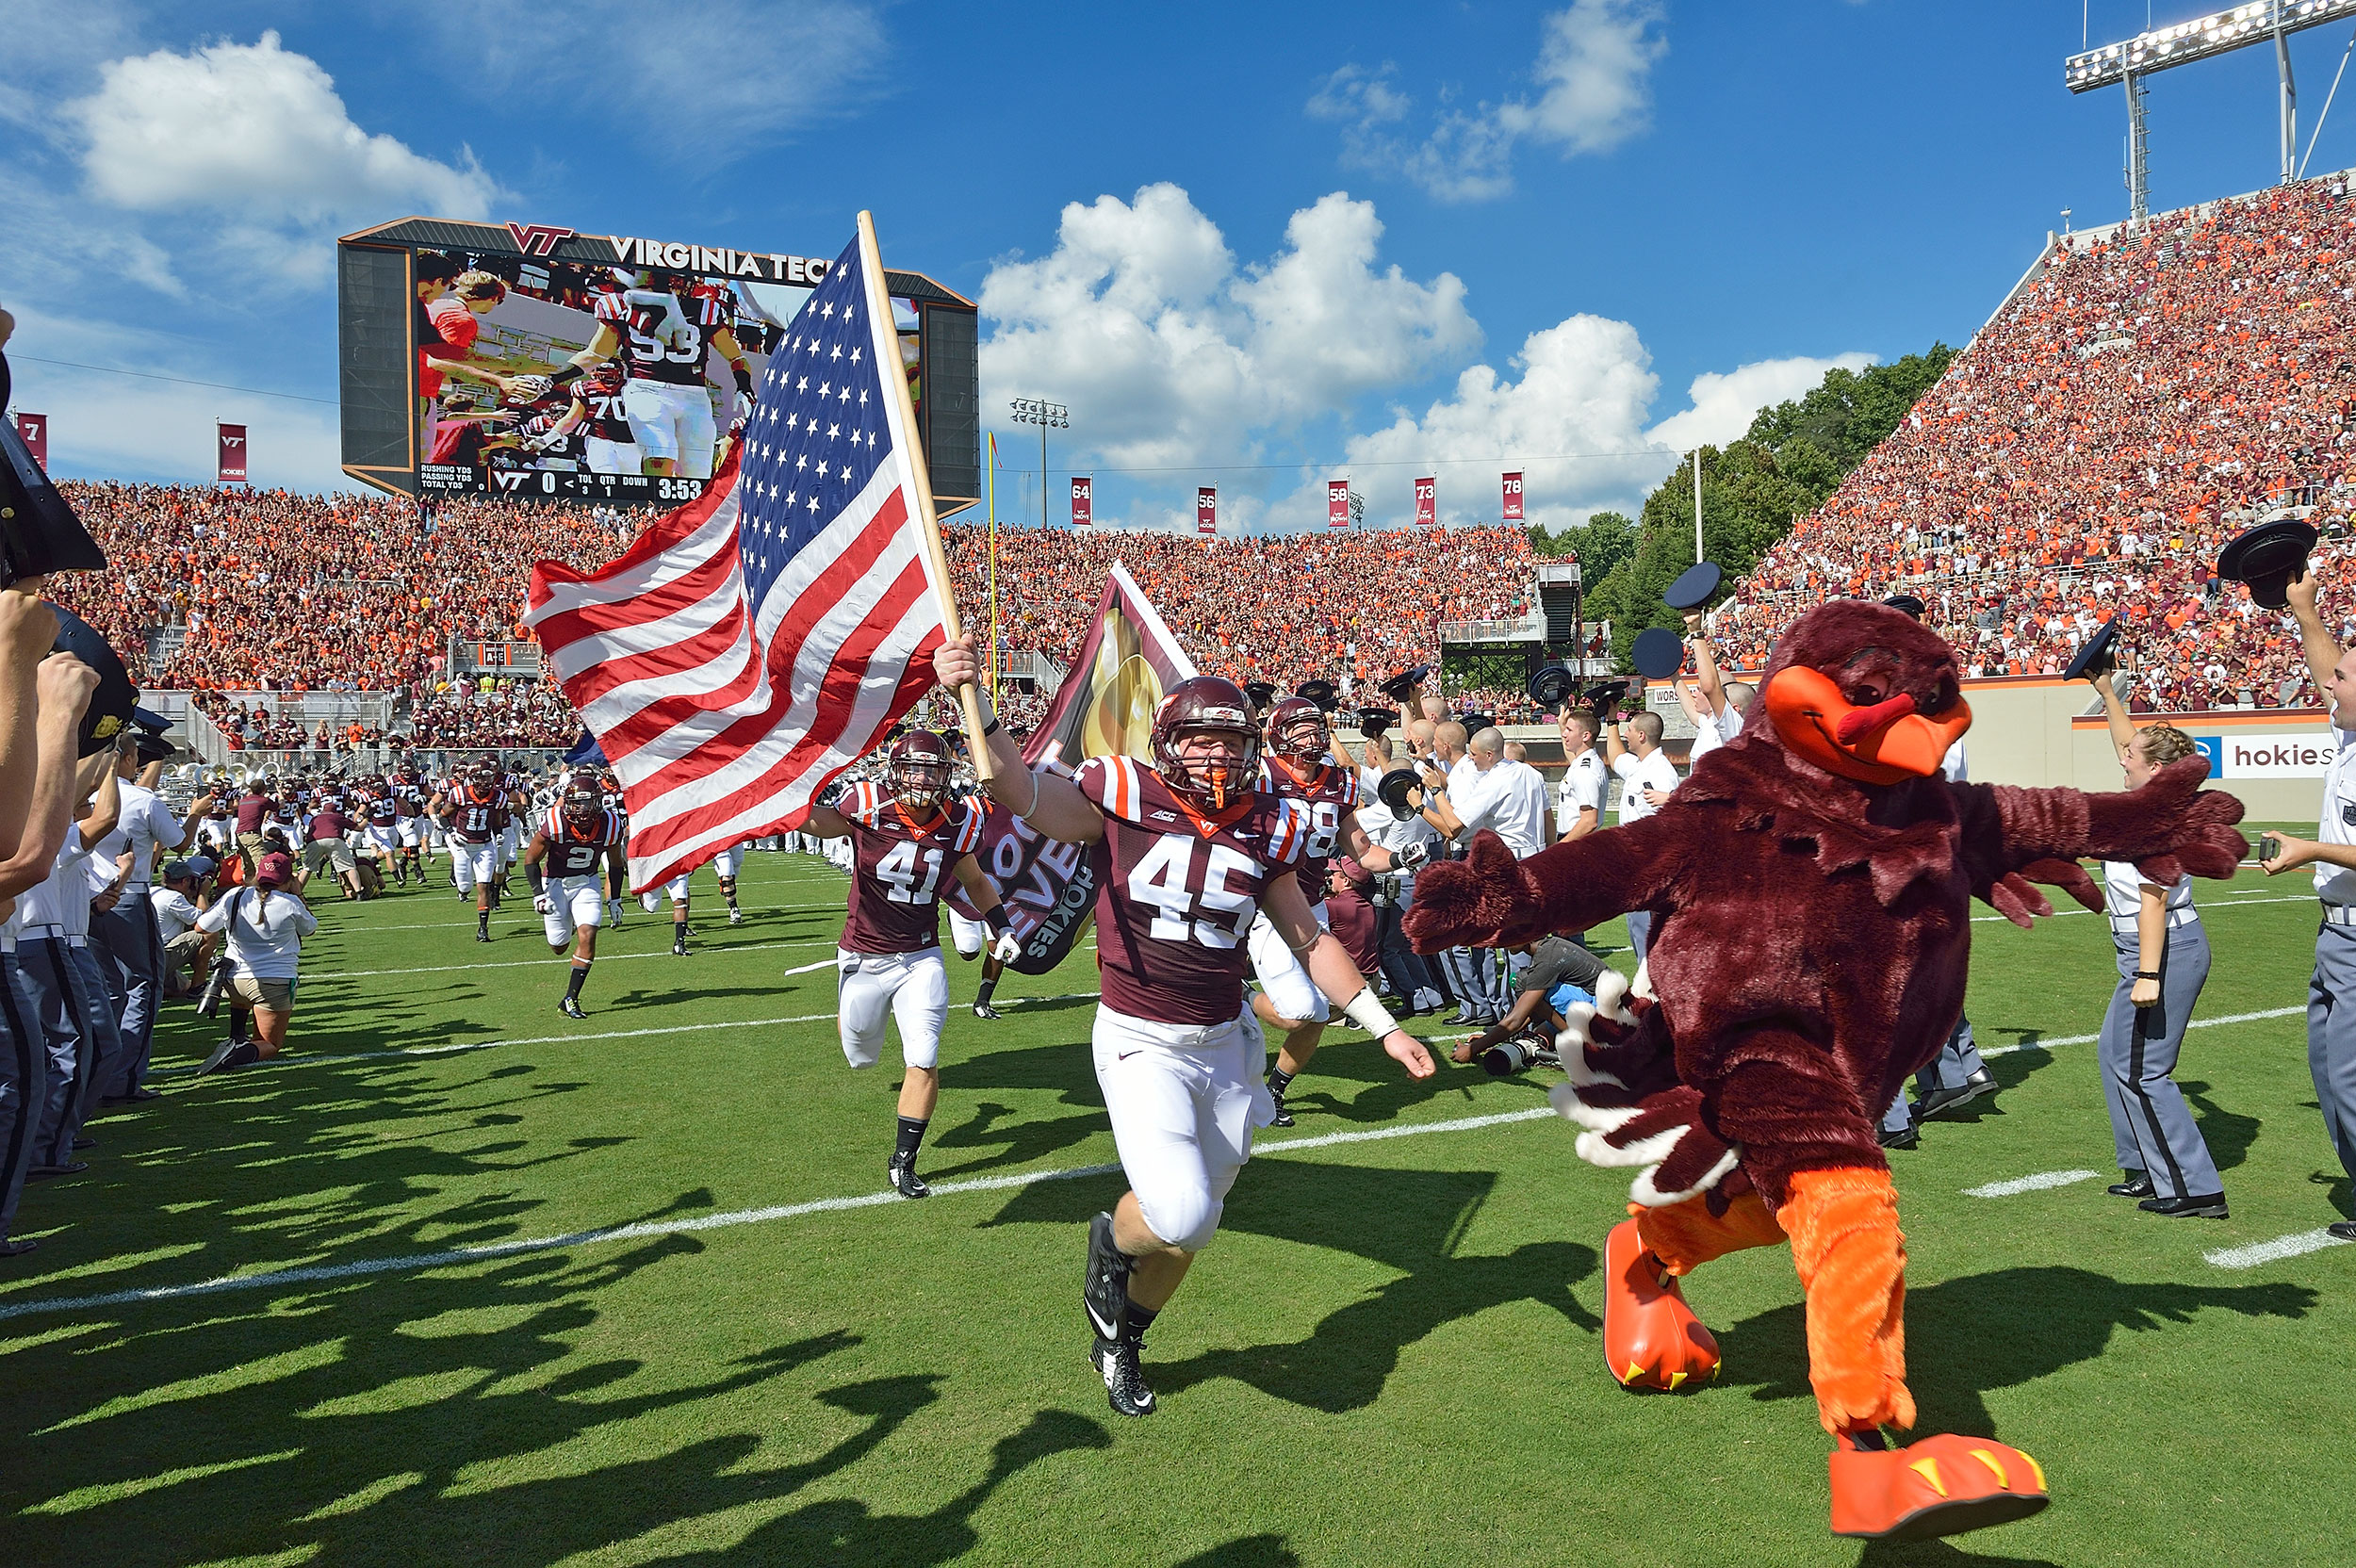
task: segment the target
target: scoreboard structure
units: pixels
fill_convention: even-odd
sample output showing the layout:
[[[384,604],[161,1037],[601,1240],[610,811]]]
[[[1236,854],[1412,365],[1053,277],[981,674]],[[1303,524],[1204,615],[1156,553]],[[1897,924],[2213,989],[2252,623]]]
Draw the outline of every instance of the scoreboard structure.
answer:
[[[757,389],[768,353],[833,258],[737,250],[552,227],[408,217],[349,235],[338,240],[338,344],[342,466],[348,476],[383,491],[422,500],[458,495],[674,506],[701,495],[735,420],[744,372]],[[974,504],[981,491],[976,305],[921,272],[885,271],[932,488],[943,517]]]

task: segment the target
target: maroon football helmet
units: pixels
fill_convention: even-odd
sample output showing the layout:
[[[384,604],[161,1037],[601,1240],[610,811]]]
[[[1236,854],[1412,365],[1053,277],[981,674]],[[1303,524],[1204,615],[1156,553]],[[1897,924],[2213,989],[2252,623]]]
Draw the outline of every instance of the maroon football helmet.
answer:
[[[1216,813],[1253,788],[1261,739],[1253,723],[1251,706],[1243,692],[1232,682],[1219,677],[1198,676],[1180,682],[1165,695],[1155,711],[1151,736],[1154,764],[1168,788],[1201,809]],[[1187,735],[1208,731],[1235,734],[1241,743],[1241,760],[1234,763],[1188,762],[1179,752],[1179,743]]]
[[[1276,701],[1269,713],[1266,727],[1268,747],[1275,755],[1298,766],[1310,769],[1321,767],[1330,760],[1331,729],[1324,711],[1310,698],[1290,694]]]
[[[905,733],[892,743],[887,759],[887,774],[897,800],[914,809],[928,810],[939,804],[948,786],[950,762],[946,742],[936,732],[915,728]]]

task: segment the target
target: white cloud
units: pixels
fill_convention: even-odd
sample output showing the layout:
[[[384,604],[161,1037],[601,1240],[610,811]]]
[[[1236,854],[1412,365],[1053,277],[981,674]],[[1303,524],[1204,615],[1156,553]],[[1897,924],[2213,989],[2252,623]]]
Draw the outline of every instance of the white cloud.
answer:
[[[1235,460],[1252,451],[1263,431],[1294,428],[1366,394],[1410,384],[1480,341],[1460,280],[1448,272],[1422,284],[1375,261],[1382,227],[1370,204],[1335,192],[1292,214],[1282,251],[1266,262],[1239,269],[1219,230],[1174,184],[1144,187],[1129,203],[1110,195],[1064,207],[1055,250],[1039,259],[1002,262],[984,280],[979,305],[995,329],[981,350],[982,406],[1001,409],[1011,396],[1047,396],[1071,406],[1077,448],[1114,466],[1143,466]]]
[[[1653,427],[1650,438],[1675,449],[1684,450],[1698,446],[1722,446],[1744,434],[1759,410],[1803,396],[1836,368],[1855,373],[1874,363],[1874,355],[1853,351],[1827,358],[1796,357],[1753,362],[1729,372],[1707,372],[1693,379],[1689,389],[1691,407]]]
[[[884,80],[892,61],[878,6],[846,0],[701,0],[651,8],[638,0],[571,0],[554,25],[548,6],[516,0],[477,0],[462,7],[427,7],[415,14],[446,40],[445,62],[461,62],[460,85],[511,101],[519,95],[575,112],[587,98],[625,134],[631,149],[655,148],[705,169],[865,98]]]
[[[114,206],[139,213],[207,217],[213,242],[263,268],[309,280],[324,277],[327,257],[319,241],[335,225],[415,211],[459,218],[485,217],[499,188],[467,153],[450,164],[421,155],[389,135],[370,134],[352,122],[328,74],[307,57],[284,50],[276,33],[265,32],[256,44],[218,43],[183,55],[166,49],[104,65],[97,91],[66,106],[66,119],[80,132],[82,171],[90,193]]]
[[[1535,99],[1513,98],[1443,116],[1419,144],[1392,130],[1411,112],[1411,101],[1391,85],[1392,65],[1372,73],[1348,64],[1325,79],[1306,106],[1311,116],[1342,123],[1345,161],[1401,173],[1444,202],[1499,198],[1513,190],[1513,152],[1523,141],[1552,147],[1564,156],[1609,152],[1650,126],[1651,69],[1668,47],[1659,29],[1665,18],[1661,0],[1578,0],[1544,20],[1535,76],[1540,90]]]

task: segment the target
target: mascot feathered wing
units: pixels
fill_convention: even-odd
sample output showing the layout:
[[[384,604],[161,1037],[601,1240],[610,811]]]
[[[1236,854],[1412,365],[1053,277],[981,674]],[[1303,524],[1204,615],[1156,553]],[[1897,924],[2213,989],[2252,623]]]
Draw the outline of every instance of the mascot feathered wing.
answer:
[[[1606,1245],[1605,1350],[1613,1375],[1631,1386],[1671,1388],[1715,1375],[1717,1348],[1681,1298],[1678,1278],[1726,1251],[1790,1241],[1806,1297],[1811,1385],[1831,1435],[1832,1528],[1842,1535],[1915,1537],[1954,1533],[2033,1513],[2047,1502],[2042,1473],[2027,1455],[1988,1439],[1939,1435],[1893,1448],[1880,1429],[1913,1424],[1903,1357],[1903,1237],[1876,1120],[1908,1076],[1937,1054],[1962,1012],[1972,897],[2024,925],[2053,908],[2033,882],[2050,883],[2100,908],[2079,858],[2131,860],[2162,884],[2183,874],[2229,877],[2246,850],[2233,796],[2199,791],[2206,764],[2184,759],[2133,793],[1948,783],[1939,764],[1971,722],[1952,648],[1906,614],[1849,599],[1811,611],[1780,639],[1743,731],[1704,758],[1657,814],[1516,861],[1494,835],[1478,836],[1466,859],[1421,873],[1406,929],[1419,949],[1525,941],[1541,932],[1577,932],[1633,909],[1654,913],[1645,998],[1609,993],[1566,1036],[1556,1108],[1584,1128],[1579,1152],[1595,1163],[1638,1168],[1629,1214]]]

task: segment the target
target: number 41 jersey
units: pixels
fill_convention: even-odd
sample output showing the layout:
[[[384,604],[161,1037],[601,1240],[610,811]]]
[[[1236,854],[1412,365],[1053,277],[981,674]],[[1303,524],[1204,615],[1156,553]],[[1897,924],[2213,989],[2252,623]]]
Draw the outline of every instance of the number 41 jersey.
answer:
[[[966,801],[952,802],[927,819],[912,823],[903,808],[875,783],[863,780],[844,794],[836,808],[851,825],[855,858],[848,917],[839,946],[849,952],[874,954],[912,953],[939,946],[939,900],[942,884],[959,858],[971,853],[982,836],[985,813]]]
[[[1233,1021],[1242,1010],[1244,975],[1250,961],[1245,940],[1268,883],[1299,866],[1308,840],[1306,814],[1300,803],[1253,791],[1215,820],[1200,817],[1175,796],[1155,770],[1124,757],[1089,758],[1076,770],[1075,784],[1105,815],[1105,839],[1091,851],[1097,891],[1097,942],[1104,1005],[1133,1018],[1210,1027]]]

